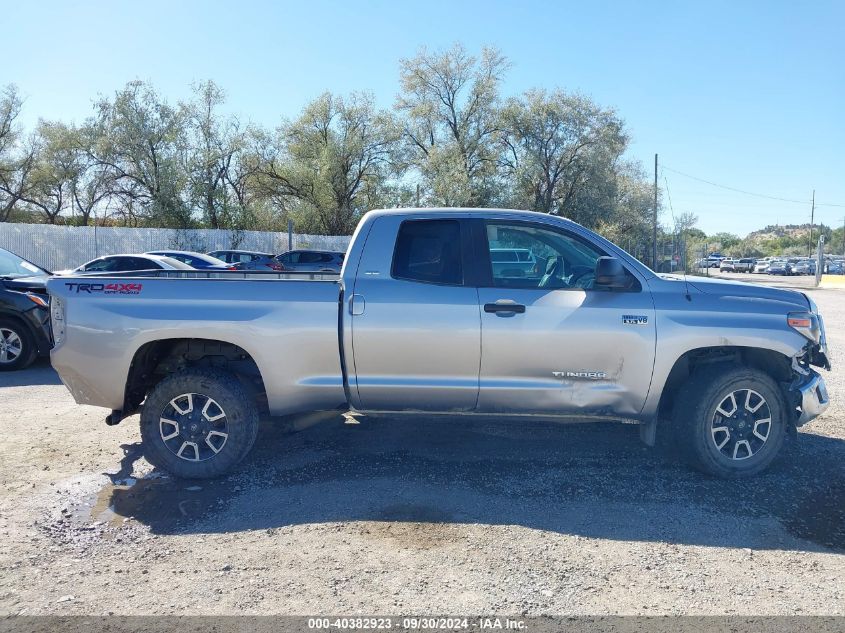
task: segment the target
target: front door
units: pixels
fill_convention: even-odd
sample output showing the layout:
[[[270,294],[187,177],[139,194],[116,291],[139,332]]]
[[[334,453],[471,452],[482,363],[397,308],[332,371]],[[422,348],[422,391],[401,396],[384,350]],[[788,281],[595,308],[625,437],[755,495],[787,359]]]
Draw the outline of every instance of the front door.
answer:
[[[469,239],[462,221],[457,219],[410,220],[399,217],[385,216],[376,220],[367,238],[366,247],[359,263],[353,294],[347,297],[347,318],[351,319],[353,356],[350,371],[350,386],[358,391],[357,407],[366,410],[471,411],[477,403],[480,347],[480,321],[477,288],[465,285],[466,247]]]
[[[635,415],[643,408],[653,369],[655,337],[654,310],[650,292],[630,273],[629,287],[623,290],[596,289],[594,282],[595,261],[605,253],[578,236],[556,227],[521,221],[488,221],[475,237],[498,260],[502,252],[528,250],[534,267],[491,265],[486,287],[479,288],[482,326],[482,346],[478,411],[491,413],[504,412],[521,413]]]

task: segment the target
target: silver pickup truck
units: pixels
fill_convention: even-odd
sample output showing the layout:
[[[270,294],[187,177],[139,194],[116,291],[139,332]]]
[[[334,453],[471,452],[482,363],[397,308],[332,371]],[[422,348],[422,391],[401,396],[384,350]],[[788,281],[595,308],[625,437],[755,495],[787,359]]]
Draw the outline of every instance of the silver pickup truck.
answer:
[[[356,230],[340,275],[159,272],[151,275],[62,277],[49,280],[54,340],[52,363],[78,403],[110,408],[109,425],[140,410],[141,433],[148,461],[180,477],[213,477],[231,469],[243,459],[256,439],[259,416],[333,410],[355,413],[437,413],[510,416],[517,425],[524,416],[564,419],[610,418],[639,422],[642,440],[653,446],[659,427],[703,471],[721,476],[753,475],[767,467],[781,450],[786,435],[823,412],[829,403],[824,381],[812,366],[829,368],[823,322],[813,301],[801,292],[709,279],[658,275],[616,246],[574,222],[532,212],[469,209],[406,209],[368,212]],[[528,251],[532,265],[491,266],[491,252]]]

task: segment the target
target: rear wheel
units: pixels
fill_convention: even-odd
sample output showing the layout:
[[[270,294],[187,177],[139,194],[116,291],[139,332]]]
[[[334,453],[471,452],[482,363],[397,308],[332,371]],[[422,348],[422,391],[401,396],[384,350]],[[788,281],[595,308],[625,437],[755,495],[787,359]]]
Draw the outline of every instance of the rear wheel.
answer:
[[[779,388],[772,378],[760,370],[751,368],[713,368],[693,375],[677,396],[673,417],[676,441],[687,459],[699,470],[721,477],[739,477],[755,475],[768,467],[780,453],[787,431],[787,409]]]
[[[0,319],[0,371],[9,371],[22,369],[30,365],[38,355],[33,338],[28,329],[19,322],[11,319]]]
[[[154,465],[182,478],[209,478],[218,476],[232,470],[248,453],[256,438],[258,426],[258,413],[254,402],[234,375],[213,369],[191,368],[169,376],[156,385],[147,397],[141,416],[141,434],[147,459]]]

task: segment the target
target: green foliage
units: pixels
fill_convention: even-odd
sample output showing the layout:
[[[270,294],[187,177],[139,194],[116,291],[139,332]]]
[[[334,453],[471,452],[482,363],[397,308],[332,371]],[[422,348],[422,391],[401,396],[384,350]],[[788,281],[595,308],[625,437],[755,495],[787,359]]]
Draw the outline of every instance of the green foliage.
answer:
[[[300,232],[350,234],[362,214],[371,208],[416,205],[443,206],[511,206],[567,216],[587,226],[646,244],[650,239],[653,194],[649,180],[640,165],[623,159],[629,141],[620,116],[586,97],[561,90],[532,90],[503,102],[499,88],[510,63],[497,49],[485,48],[474,56],[457,44],[446,51],[421,51],[399,64],[400,92],[392,111],[378,110],[370,94],[357,92],[344,97],[327,92],[307,104],[299,115],[272,130],[245,124],[225,111],[225,91],[212,81],[198,82],[189,101],[171,105],[147,82],[131,81],[113,95],[97,100],[93,115],[77,127],[56,121],[43,122],[28,136],[14,125],[23,103],[13,86],[0,93],[0,221],[21,219],[78,224],[100,223],[181,228],[202,226],[240,231],[248,229],[285,230],[291,218]]]
[[[182,108],[170,106],[159,96],[151,85],[141,81],[131,81],[111,100],[103,98],[96,105],[96,116],[91,123],[95,131],[95,142],[90,149],[94,164],[112,171],[114,186],[113,195],[123,202],[120,212],[128,225],[140,225],[188,228],[197,224],[185,196],[189,180],[184,161],[186,116]]]
[[[376,109],[371,95],[356,92],[347,99],[326,93],[306,106],[302,115],[294,121],[283,124],[275,134],[265,134],[260,142],[259,170],[264,191],[276,201],[286,214],[297,219],[299,227],[319,233],[346,234],[351,232],[362,214],[368,210],[382,205],[389,197],[392,153],[399,139],[400,131],[391,114]]]
[[[509,63],[495,48],[483,48],[479,59],[469,54],[457,43],[451,50],[433,53],[422,48],[415,57],[400,61],[401,91],[395,106],[402,119],[404,165],[413,170],[423,186],[425,204],[435,206],[482,206],[494,204],[498,198],[497,169],[499,158],[499,87]]]
[[[621,121],[612,110],[601,108],[587,98],[558,90],[551,93],[536,89],[527,91],[522,97],[509,99],[500,116],[503,135],[505,172],[512,187],[512,206],[567,216],[586,224],[594,225],[599,221],[613,215],[616,207],[618,161],[626,148],[628,140]]]

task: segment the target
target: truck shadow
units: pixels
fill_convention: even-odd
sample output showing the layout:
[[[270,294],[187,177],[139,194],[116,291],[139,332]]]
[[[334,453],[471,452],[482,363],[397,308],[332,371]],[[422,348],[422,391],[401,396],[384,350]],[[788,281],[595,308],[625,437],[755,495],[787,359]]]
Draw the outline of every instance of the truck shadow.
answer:
[[[415,543],[433,527],[460,524],[507,524],[571,535],[616,540],[654,541],[735,548],[813,550],[827,548],[845,552],[845,441],[802,432],[796,444],[767,474],[746,481],[723,481],[694,472],[670,457],[639,444],[636,426],[608,423],[561,425],[543,422],[431,417],[423,420],[367,419],[355,427],[333,420],[296,433],[287,433],[271,423],[264,424],[259,442],[240,472],[220,480],[184,481],[158,477],[104,490],[110,510],[120,517],[132,516],[158,534],[222,532],[281,528],[294,525],[360,521],[377,522],[366,531],[376,533],[388,523],[399,527]]]
[[[13,387],[43,385],[60,385],[61,382],[58,375],[52,367],[49,358],[38,358],[30,367],[21,370],[5,372],[0,372],[0,388],[5,387]]]

